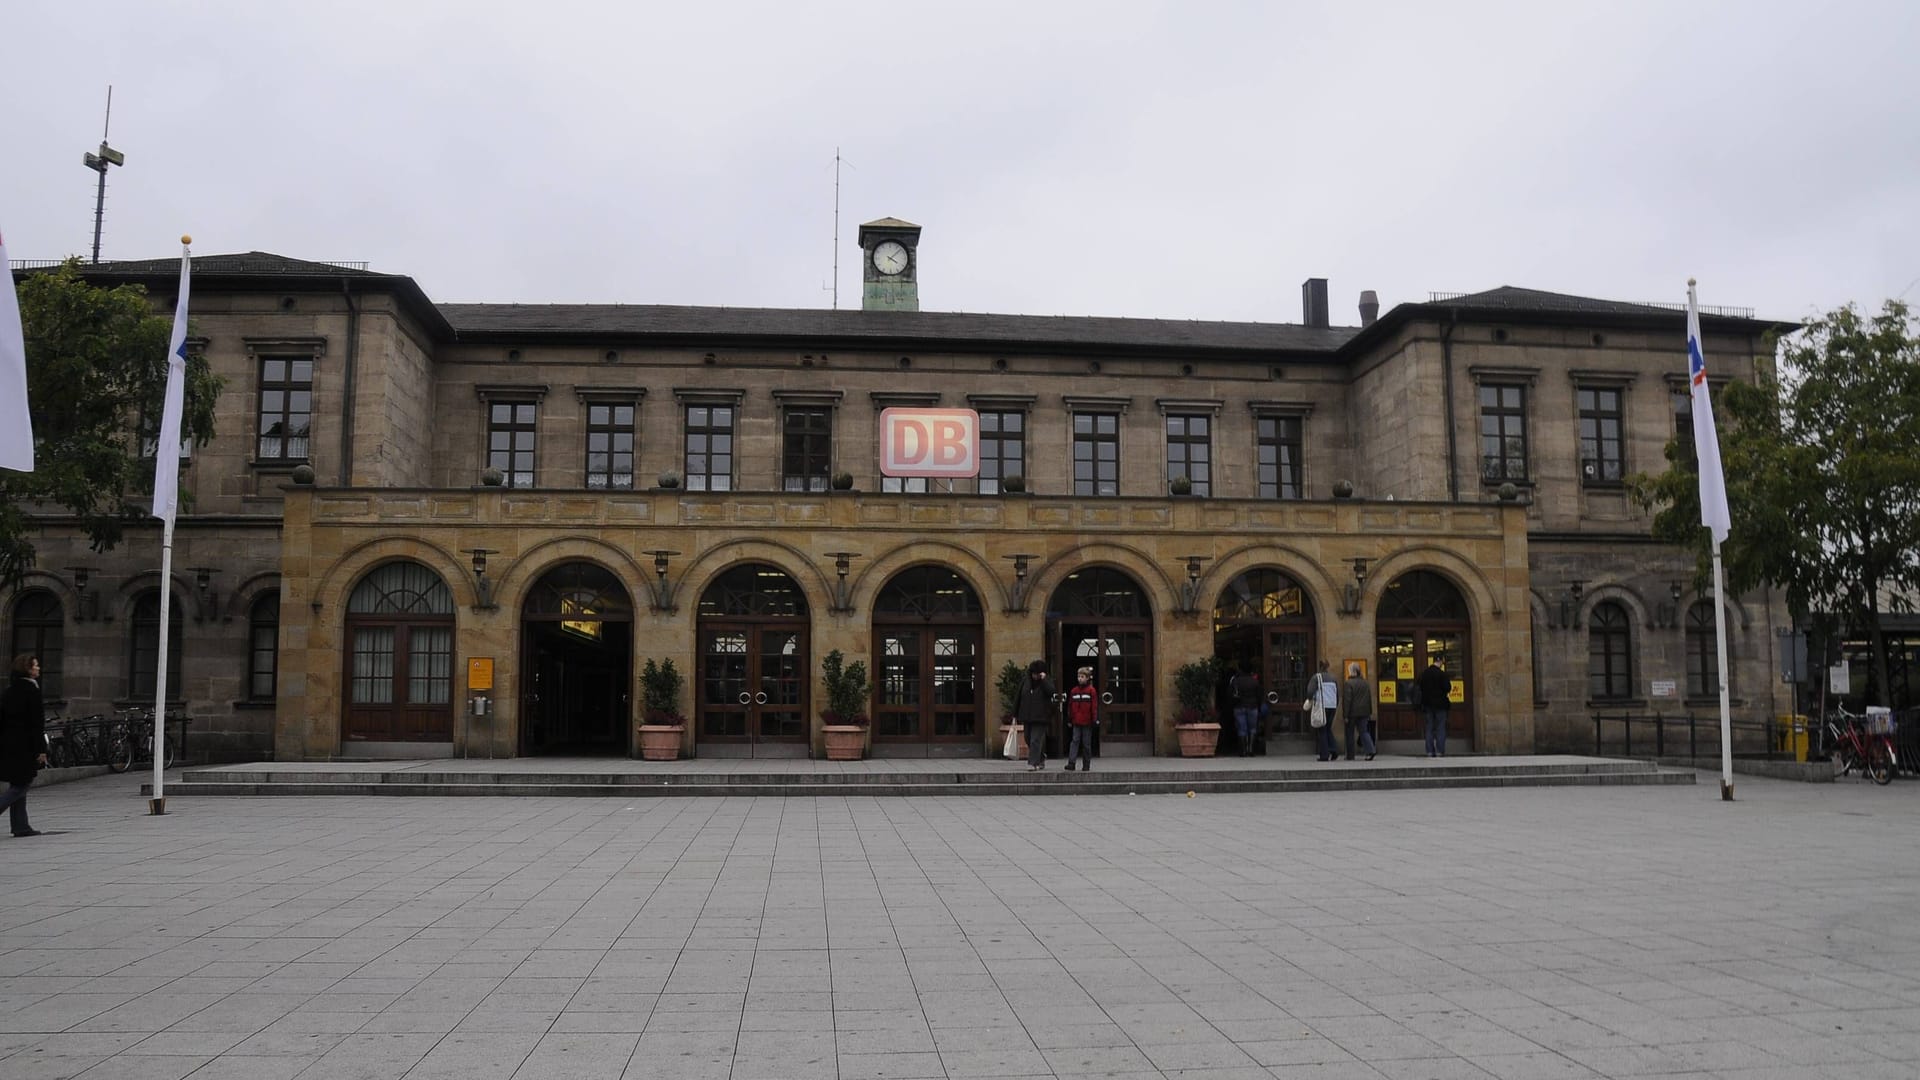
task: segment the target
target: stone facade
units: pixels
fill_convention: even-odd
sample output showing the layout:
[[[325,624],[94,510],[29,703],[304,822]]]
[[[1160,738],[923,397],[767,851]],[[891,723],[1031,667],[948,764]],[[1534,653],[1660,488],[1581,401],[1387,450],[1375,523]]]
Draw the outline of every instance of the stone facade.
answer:
[[[575,563],[612,574],[632,611],[613,698],[630,720],[643,659],[672,659],[690,678],[688,710],[702,708],[702,601],[732,567],[771,567],[792,583],[805,609],[805,749],[819,752],[819,659],[830,650],[883,665],[874,605],[901,571],[928,565],[950,571],[978,603],[968,736],[928,751],[986,753],[998,746],[991,680],[1005,662],[1052,656],[1058,675],[1073,667],[1068,614],[1046,607],[1075,573],[1099,567],[1130,583],[1149,661],[1136,681],[1145,736],[1113,751],[1175,753],[1173,669],[1224,649],[1214,607],[1258,574],[1278,575],[1311,658],[1390,660],[1386,642],[1416,622],[1381,623],[1399,585],[1426,576],[1454,594],[1465,675],[1462,736],[1475,751],[1519,752],[1590,747],[1595,709],[1711,708],[1689,694],[1689,611],[1699,598],[1690,559],[1649,539],[1646,520],[1611,477],[1583,475],[1581,389],[1605,389],[1624,471],[1657,470],[1674,427],[1684,321],[1677,311],[1511,290],[1399,307],[1365,327],[970,316],[915,311],[821,312],[597,306],[434,305],[406,278],[254,254],[196,261],[193,332],[225,377],[220,436],[185,468],[172,601],[183,614],[180,693],[207,753],[309,760],[370,751],[505,756],[531,752],[527,667],[541,583]],[[347,737],[356,649],[349,597],[375,570],[400,562],[422,567],[445,586],[448,735],[396,746]],[[28,592],[57,597],[64,622],[61,694],[70,715],[130,702],[133,605],[156,584],[157,528],[99,556],[49,520],[37,570],[0,602],[9,618]],[[970,479],[924,491],[885,491],[877,466],[879,412],[900,403],[1005,409],[1023,417],[1022,494],[978,491]],[[1739,716],[1758,719],[1786,710],[1771,669],[1773,634],[1787,623],[1775,596],[1730,598],[1731,684]],[[262,357],[312,359],[311,442],[303,459],[260,457]],[[733,404],[728,491],[661,489],[656,478],[687,470],[689,405]],[[829,409],[829,467],[854,476],[853,491],[788,491],[787,409]],[[1519,388],[1524,467],[1512,502],[1481,469],[1485,387]],[[589,410],[611,400],[633,406],[633,465],[614,490],[588,486]],[[531,487],[486,487],[492,402],[531,404]],[[1076,413],[1116,414],[1117,494],[1075,495]],[[1764,368],[1763,321],[1709,317],[1705,350],[1717,376],[1748,379]],[[1297,422],[1300,499],[1263,493],[1255,461],[1263,417]],[[1204,499],[1170,492],[1169,417],[1204,417],[1210,483]],[[165,299],[165,261],[90,270],[100,280],[144,280]],[[468,692],[467,661],[494,661],[492,690]],[[278,596],[271,651],[261,652],[261,615]],[[683,750],[712,753],[697,715]],[[485,596],[471,564],[475,548],[486,552]],[[67,567],[86,564],[92,576],[84,595]],[[313,466],[313,484],[291,482],[299,463]]]

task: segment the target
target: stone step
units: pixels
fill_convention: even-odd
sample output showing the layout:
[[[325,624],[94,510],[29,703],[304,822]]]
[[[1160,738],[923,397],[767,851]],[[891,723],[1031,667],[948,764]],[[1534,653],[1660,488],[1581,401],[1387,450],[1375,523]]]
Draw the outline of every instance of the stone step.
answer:
[[[1455,766],[1440,768],[1221,770],[1205,772],[934,772],[743,774],[718,773],[586,774],[298,772],[267,774],[239,771],[213,777],[214,770],[197,770],[166,786],[168,796],[225,795],[553,796],[650,797],[685,796],[979,795],[1168,794],[1531,786],[1667,785],[1696,783],[1695,770],[1663,769],[1642,762],[1595,762],[1566,765]]]

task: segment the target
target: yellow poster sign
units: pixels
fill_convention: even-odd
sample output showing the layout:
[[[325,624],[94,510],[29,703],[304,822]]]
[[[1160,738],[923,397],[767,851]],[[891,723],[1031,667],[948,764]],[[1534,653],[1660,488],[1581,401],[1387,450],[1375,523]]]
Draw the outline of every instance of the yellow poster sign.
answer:
[[[1398,683],[1390,680],[1383,680],[1379,685],[1379,700],[1381,704],[1396,704]]]
[[[1396,678],[1403,680],[1413,679],[1415,675],[1413,658],[1409,656],[1396,657]]]
[[[1448,698],[1449,702],[1456,704],[1463,703],[1465,693],[1463,680],[1451,680]]]
[[[494,660],[490,657],[475,657],[469,659],[468,672],[468,689],[474,691],[492,691],[494,684]]]

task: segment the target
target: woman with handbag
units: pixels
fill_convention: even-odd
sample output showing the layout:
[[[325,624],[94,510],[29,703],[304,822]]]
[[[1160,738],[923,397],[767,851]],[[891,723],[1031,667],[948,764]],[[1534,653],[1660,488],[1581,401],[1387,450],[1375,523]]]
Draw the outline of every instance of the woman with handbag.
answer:
[[[1332,761],[1338,758],[1331,723],[1339,705],[1339,683],[1329,674],[1330,662],[1322,660],[1317,671],[1309,681],[1303,708],[1316,735],[1317,761]]]

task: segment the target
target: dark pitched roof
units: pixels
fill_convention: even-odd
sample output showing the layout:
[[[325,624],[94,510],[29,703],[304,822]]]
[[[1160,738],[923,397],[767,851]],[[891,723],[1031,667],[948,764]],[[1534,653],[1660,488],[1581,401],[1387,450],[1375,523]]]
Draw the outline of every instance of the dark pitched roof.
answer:
[[[1058,350],[1179,350],[1332,355],[1359,331],[1355,327],[1313,328],[1294,324],[1196,321],[1134,318],[1008,315],[969,313],[635,305],[440,304],[439,308],[460,340],[495,340],[522,337],[712,341],[797,342],[811,341],[968,347],[1032,346]]]
[[[1670,315],[1673,309],[1667,306],[1622,302],[1509,286],[1503,286],[1491,290],[1433,300],[1428,306],[1461,310],[1505,312],[1633,315]]]
[[[194,256],[192,266],[195,275],[272,275],[276,274],[346,276],[376,278],[397,276],[366,271],[363,264],[329,263],[295,259],[267,252],[253,251],[244,253]],[[180,259],[173,257],[162,259],[109,261],[94,265],[82,264],[83,272],[122,273],[139,275],[177,273]]]

